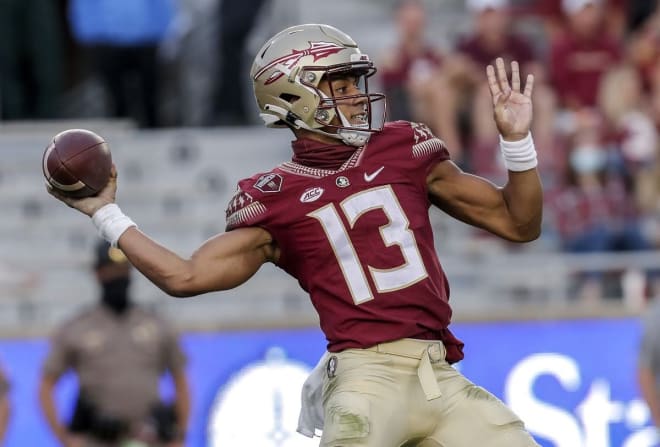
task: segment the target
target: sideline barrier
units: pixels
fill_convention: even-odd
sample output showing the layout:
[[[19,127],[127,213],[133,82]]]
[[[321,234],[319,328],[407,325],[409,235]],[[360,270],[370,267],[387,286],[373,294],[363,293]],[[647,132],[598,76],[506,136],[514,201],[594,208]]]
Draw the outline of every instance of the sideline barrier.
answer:
[[[502,398],[521,416],[540,444],[545,447],[649,447],[658,445],[646,405],[640,399],[635,377],[636,354],[641,330],[637,318],[618,319],[481,323],[456,323],[451,328],[466,344],[466,359],[457,366],[465,375]],[[189,374],[193,399],[192,420],[186,445],[192,447],[246,446],[265,447],[290,447],[318,445],[318,439],[313,441],[295,433],[300,399],[299,393],[302,382],[325,348],[325,341],[318,329],[186,333],[182,340],[189,357]],[[37,384],[39,368],[47,349],[47,341],[41,339],[0,341],[0,358],[12,381],[13,416],[6,443],[6,447],[23,447],[29,445],[52,447],[56,445],[37,406]],[[68,414],[76,384],[71,377],[65,377],[58,389],[57,400],[64,414]],[[171,393],[171,387],[166,380],[163,385],[166,394]]]

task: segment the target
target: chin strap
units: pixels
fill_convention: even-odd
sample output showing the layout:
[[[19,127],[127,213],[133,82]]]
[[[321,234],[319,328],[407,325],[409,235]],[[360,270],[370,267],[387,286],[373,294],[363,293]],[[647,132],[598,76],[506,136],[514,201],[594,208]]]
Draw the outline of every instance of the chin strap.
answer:
[[[313,128],[309,126],[301,120],[296,121],[296,123],[299,127],[315,133],[322,134],[326,136],[340,140],[345,144],[356,147],[364,146],[368,141],[371,135],[371,133],[367,131],[356,130],[356,128],[363,127],[368,129],[368,124],[362,125],[351,125],[349,121],[344,116],[339,110],[338,112],[339,116],[343,126],[351,127],[351,129],[339,128],[336,133],[331,133],[318,128]]]
[[[371,135],[371,132],[359,130],[361,128],[369,128],[368,124],[356,125],[351,123],[339,109],[335,105],[335,109],[343,127],[338,129],[336,133],[331,133],[318,129],[311,129],[307,127],[311,131],[323,134],[340,140],[344,143],[351,146],[358,147],[364,146],[368,141]],[[322,98],[329,101],[332,99],[322,92],[319,92]]]

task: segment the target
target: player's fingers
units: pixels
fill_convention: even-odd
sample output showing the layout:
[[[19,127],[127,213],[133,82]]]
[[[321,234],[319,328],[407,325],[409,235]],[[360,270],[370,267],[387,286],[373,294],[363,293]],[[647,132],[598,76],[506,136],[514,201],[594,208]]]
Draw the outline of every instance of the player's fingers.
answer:
[[[45,184],[46,188],[48,193],[56,198],[60,199],[60,196],[52,185],[46,181]]]
[[[492,65],[488,65],[486,69],[487,78],[488,84],[494,104],[495,104],[496,100],[495,98],[501,93],[497,80],[494,67]]]
[[[114,178],[115,180],[117,177],[117,172],[116,165],[113,163],[111,167],[110,176],[110,178]]]
[[[531,98],[532,93],[534,84],[534,77],[532,74],[528,74],[525,82],[524,95],[525,96],[529,98]]]
[[[520,78],[519,65],[517,61],[512,61],[511,65],[512,75],[511,82],[511,86],[512,90],[516,92],[520,92]]]
[[[512,94],[512,90],[508,90],[508,91],[499,95],[497,99],[494,103],[494,111],[496,115],[500,113],[505,110],[506,110],[506,105],[510,98]]]
[[[65,203],[66,205],[71,206],[70,200],[64,195],[60,193],[47,182],[46,183],[46,188],[48,193],[57,199]]]
[[[511,89],[508,82],[507,75],[503,59],[500,57],[496,59],[496,65],[497,75],[501,91],[505,93]]]

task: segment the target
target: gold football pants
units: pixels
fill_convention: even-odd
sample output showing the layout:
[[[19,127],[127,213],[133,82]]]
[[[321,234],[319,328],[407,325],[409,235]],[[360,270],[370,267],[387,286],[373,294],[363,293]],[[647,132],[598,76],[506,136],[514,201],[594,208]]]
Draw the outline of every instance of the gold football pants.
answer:
[[[490,393],[472,383],[445,361],[445,349],[441,342],[405,339],[378,345],[368,349],[351,349],[331,354],[327,362],[323,388],[324,426],[320,447],[539,447],[525,429],[522,421],[502,402]]]

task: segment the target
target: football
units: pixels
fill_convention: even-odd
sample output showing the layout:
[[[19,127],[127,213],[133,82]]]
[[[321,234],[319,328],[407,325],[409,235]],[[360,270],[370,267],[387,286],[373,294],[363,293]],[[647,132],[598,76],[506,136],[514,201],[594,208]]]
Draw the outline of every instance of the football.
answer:
[[[55,135],[50,143],[44,150],[42,162],[44,177],[51,186],[64,195],[77,198],[93,196],[99,192],[107,183],[111,174],[112,159],[109,147],[103,138],[95,133],[84,129],[69,129]]]

